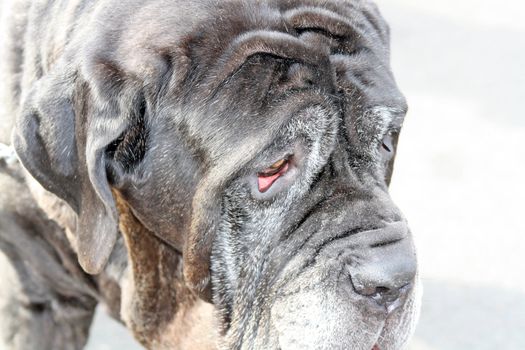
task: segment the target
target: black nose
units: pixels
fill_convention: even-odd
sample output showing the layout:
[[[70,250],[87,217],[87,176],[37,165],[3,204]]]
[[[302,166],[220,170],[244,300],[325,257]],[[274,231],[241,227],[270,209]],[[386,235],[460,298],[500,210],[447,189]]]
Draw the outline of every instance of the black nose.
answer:
[[[414,247],[408,232],[408,228],[404,222],[395,222],[380,229],[362,233],[367,236],[356,255],[357,259],[349,263],[348,268],[354,290],[359,294],[369,297],[382,306],[391,307],[402,295],[410,290],[416,274],[417,267]]]

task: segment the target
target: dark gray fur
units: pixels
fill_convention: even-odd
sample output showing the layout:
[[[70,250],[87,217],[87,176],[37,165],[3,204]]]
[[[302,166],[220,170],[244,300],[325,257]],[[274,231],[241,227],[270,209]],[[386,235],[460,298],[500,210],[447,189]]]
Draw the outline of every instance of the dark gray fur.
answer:
[[[278,349],[370,349],[377,343],[381,349],[399,349],[407,343],[417,317],[416,258],[411,236],[404,218],[388,195],[397,141],[407,107],[389,68],[389,32],[375,5],[366,0],[313,0],[219,1],[215,0],[41,1],[12,0],[4,4],[5,28],[0,61],[3,133],[9,133],[14,123],[12,144],[28,175],[3,165],[0,186],[0,244],[13,288],[2,287],[0,306],[0,345],[13,349],[57,349],[82,348],[97,300],[106,303],[114,316],[123,320],[145,346],[155,349]],[[255,174],[286,155],[292,155],[291,170],[264,193],[258,192]],[[136,265],[143,256],[133,248],[133,231],[148,236],[143,252],[156,246],[163,266]],[[368,293],[370,276],[385,290],[401,290],[399,297],[378,301],[385,293]],[[137,228],[122,226],[122,202],[128,207]],[[40,313],[56,322],[31,338],[32,329],[41,329]],[[152,307],[152,292],[158,285],[166,286]],[[161,278],[148,285],[148,273]],[[157,307],[166,301],[162,315]]]

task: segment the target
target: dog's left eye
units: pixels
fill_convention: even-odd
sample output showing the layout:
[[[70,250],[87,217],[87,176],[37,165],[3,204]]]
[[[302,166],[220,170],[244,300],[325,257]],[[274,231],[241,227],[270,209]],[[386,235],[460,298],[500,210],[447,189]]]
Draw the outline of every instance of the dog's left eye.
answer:
[[[289,167],[289,158],[283,158],[276,162],[271,165],[267,168],[257,174],[258,182],[258,186],[259,192],[263,193],[267,191],[273,184],[276,180],[287,172]]]
[[[390,132],[383,137],[381,145],[381,152],[384,156],[389,157],[391,157],[394,150],[394,139],[393,134]]]
[[[384,139],[383,138],[382,147],[386,152],[392,152],[391,137],[389,137]]]

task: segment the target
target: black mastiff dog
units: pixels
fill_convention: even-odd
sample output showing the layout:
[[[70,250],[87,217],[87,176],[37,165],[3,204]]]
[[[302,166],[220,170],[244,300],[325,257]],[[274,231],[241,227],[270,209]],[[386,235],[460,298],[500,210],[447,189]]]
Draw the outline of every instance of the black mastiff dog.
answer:
[[[414,245],[406,221],[387,193],[398,139],[406,108],[405,100],[397,88],[389,66],[389,32],[375,5],[366,0],[39,0],[3,1],[1,68],[3,132],[12,134],[11,140],[2,139],[0,211],[1,286],[0,291],[0,348],[5,349],[81,349],[85,344],[95,308],[99,301],[148,349],[400,349],[406,345],[417,316],[417,271]]]

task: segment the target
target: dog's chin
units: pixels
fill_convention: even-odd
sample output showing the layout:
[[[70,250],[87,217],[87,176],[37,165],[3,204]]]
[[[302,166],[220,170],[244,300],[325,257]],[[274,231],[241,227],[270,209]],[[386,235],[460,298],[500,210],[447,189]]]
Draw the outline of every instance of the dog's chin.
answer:
[[[299,334],[295,333],[279,332],[278,341],[280,350],[316,349],[342,349],[365,350],[396,349],[388,345],[383,345],[383,347],[379,345],[379,340],[382,327],[368,327],[363,324],[358,325],[354,323],[355,326],[350,326],[343,320],[340,321],[341,326],[347,325],[345,330],[342,330],[340,326],[332,325],[334,329],[328,330],[324,327],[320,330],[316,327],[310,328],[306,328]],[[350,335],[348,331],[353,332]]]
[[[330,297],[326,298],[314,292],[305,292],[279,301],[272,309],[272,322],[278,332],[279,348],[283,350],[300,349],[344,349],[369,350],[374,349],[385,324],[378,315],[365,316],[355,305],[350,303],[344,304]]]
[[[331,293],[321,289],[315,289],[296,293],[277,300],[272,309],[271,315],[272,325],[276,330],[279,348],[283,350],[294,349],[342,349],[365,350],[396,350],[405,348],[412,334],[417,318],[419,304],[417,292],[413,290],[408,296],[405,303],[390,313],[368,308],[361,303],[344,297],[336,292]]]
[[[399,327],[400,324],[399,319],[392,323],[396,323],[395,332],[388,328],[388,324],[377,319],[374,320],[362,318],[358,323],[354,319],[351,324],[348,318],[337,321],[337,325],[331,322],[322,326],[304,327],[300,333],[296,330],[291,332],[279,330],[278,347],[281,350],[310,349],[342,349],[365,350],[398,350],[404,348],[412,333],[410,328]],[[330,326],[334,328],[328,330]],[[381,324],[379,327],[377,323]]]

